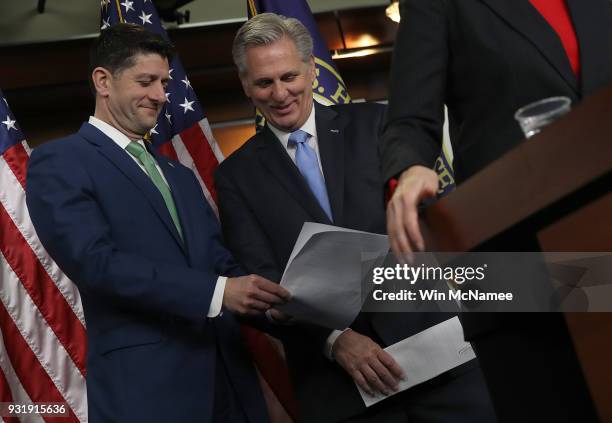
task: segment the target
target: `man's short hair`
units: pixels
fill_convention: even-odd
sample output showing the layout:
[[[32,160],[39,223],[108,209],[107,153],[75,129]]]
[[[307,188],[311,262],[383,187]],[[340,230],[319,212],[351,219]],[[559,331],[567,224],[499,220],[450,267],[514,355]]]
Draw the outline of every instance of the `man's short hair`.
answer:
[[[92,85],[91,76],[94,69],[98,67],[103,67],[116,76],[122,71],[134,65],[136,56],[140,54],[157,54],[171,61],[175,54],[175,47],[160,35],[139,25],[128,23],[120,23],[101,31],[99,37],[95,39],[90,48],[89,65],[90,85]]]
[[[294,43],[298,51],[303,62],[308,63],[312,57],[313,49],[313,43],[312,38],[307,28],[297,19],[272,13],[262,13],[255,16],[244,23],[237,33],[234,39],[232,50],[233,59],[238,69],[239,75],[242,76],[246,74],[246,50],[252,47],[263,46],[271,44],[280,40],[284,37],[289,37]]]

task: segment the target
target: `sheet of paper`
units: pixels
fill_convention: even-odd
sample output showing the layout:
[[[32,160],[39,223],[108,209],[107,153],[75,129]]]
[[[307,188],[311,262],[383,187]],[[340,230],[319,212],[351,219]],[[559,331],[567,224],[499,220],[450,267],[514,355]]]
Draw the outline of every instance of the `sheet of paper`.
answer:
[[[396,394],[433,378],[447,371],[475,358],[474,352],[470,344],[464,341],[462,328],[458,317],[453,317],[388,347],[384,349],[394,358],[405,373],[407,379],[399,383],[399,390],[391,395]],[[358,387],[364,403],[368,407],[388,397],[381,394],[376,397],[370,396]]]
[[[315,223],[306,222],[297,240],[280,283],[292,294],[292,300],[278,309],[299,319],[333,329],[345,329],[356,317],[362,306],[361,280],[363,276],[362,261],[365,254],[374,257],[381,257],[388,252],[388,241],[386,236]]]

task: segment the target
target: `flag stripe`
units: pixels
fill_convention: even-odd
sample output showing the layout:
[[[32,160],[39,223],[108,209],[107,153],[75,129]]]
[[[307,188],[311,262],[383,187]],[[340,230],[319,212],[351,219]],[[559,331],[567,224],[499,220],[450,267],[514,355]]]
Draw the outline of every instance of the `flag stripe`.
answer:
[[[24,339],[15,323],[12,319],[8,312],[3,297],[0,306],[0,328],[2,331],[11,342],[5,343],[5,347],[7,355],[15,367],[15,370],[20,380],[33,402],[66,402],[52,381],[29,345]],[[69,418],[63,418],[63,422],[70,421],[78,421],[71,409]],[[47,421],[53,421],[50,419],[44,419]],[[53,419],[59,421],[59,419]]]
[[[11,169],[12,173],[17,179],[23,190],[25,190],[26,184],[26,173],[27,163],[29,156],[22,144],[19,143],[6,150],[2,155],[6,164]]]
[[[0,193],[0,201],[11,218],[46,271],[49,276],[63,296],[72,310],[83,326],[85,326],[85,321],[80,301],[80,295],[77,288],[50,257],[40,242],[37,236],[29,215],[25,202],[25,192],[14,175],[7,162],[0,156],[0,183],[4,189]],[[11,150],[7,150],[6,154]]]
[[[244,336],[248,344],[252,346],[251,352],[258,369],[262,374],[268,374],[267,378],[268,386],[283,406],[288,414],[290,414],[293,420],[300,421],[299,416],[296,412],[298,405],[293,395],[293,390],[288,371],[279,371],[279,369],[286,369],[286,364],[283,357],[279,353],[278,349],[264,333],[247,326],[243,325],[241,329]]]
[[[179,161],[177,154],[173,146],[171,141],[169,141],[159,146],[159,152],[163,155],[173,160],[178,161]]]
[[[14,402],[12,397],[7,379],[5,377],[4,372],[0,368],[0,402],[5,402],[12,403]],[[11,423],[19,423],[19,420],[15,417],[5,417],[1,420],[4,422]]]
[[[17,404],[28,404],[33,403],[25,391],[15,372],[11,363],[8,359],[8,355],[4,346],[4,340],[0,329],[0,379],[4,379],[0,383],[0,394],[2,394],[0,401],[7,402],[13,402]],[[40,416],[30,415],[29,417],[28,423],[40,423],[45,421]],[[7,422],[15,423],[19,423],[18,418],[5,418]]]
[[[10,334],[11,343],[5,345],[16,372],[31,399],[35,402],[48,402],[65,401],[81,418],[86,420],[86,412],[85,379],[51,329],[25,289],[16,273],[9,266],[4,255],[0,253],[0,276],[3,281],[3,288],[0,292],[0,302],[2,302],[7,319],[2,325],[2,331]],[[45,377],[37,373],[38,369],[32,369],[32,360],[36,360]],[[18,350],[10,350],[17,339]],[[24,353],[16,356],[16,351],[20,351]],[[52,385],[54,391],[48,391]],[[32,385],[30,379],[35,380]]]
[[[218,208],[215,201],[212,197],[207,185],[203,181],[201,176],[197,170],[196,166],[191,156],[183,142],[181,138],[177,135],[172,139],[172,144],[177,155],[180,163],[189,168],[193,171],[202,189],[206,199],[218,218]]]
[[[11,391],[3,370],[0,365],[0,402],[13,402]],[[3,344],[0,344],[0,352],[4,353],[3,352]],[[3,359],[3,354],[0,354],[0,359]],[[1,339],[1,333],[0,336]]]
[[[220,147],[216,141],[213,134],[207,118],[205,118],[198,122],[200,127],[203,132],[206,139],[217,161],[217,164],[222,162],[224,160],[224,156],[222,152]]]
[[[22,146],[26,152],[26,153],[28,156],[28,158],[31,154],[31,150],[32,151],[28,144],[26,140],[23,140],[21,143]]]
[[[202,178],[211,196],[216,204],[216,194],[214,187],[213,173],[218,164],[218,162],[199,124],[196,124],[182,131],[180,136],[196,167],[197,171]]]
[[[9,216],[4,207],[0,207],[0,225],[3,229],[0,235],[0,250],[30,296],[61,343],[66,349],[82,374],[85,374],[86,336],[84,327],[75,317],[73,312],[64,297],[50,278]]]

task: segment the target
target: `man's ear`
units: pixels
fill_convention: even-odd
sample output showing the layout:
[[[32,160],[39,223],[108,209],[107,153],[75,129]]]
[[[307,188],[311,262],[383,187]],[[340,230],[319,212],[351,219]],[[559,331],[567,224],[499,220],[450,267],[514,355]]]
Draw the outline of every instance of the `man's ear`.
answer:
[[[104,97],[108,96],[109,91],[112,83],[112,74],[106,69],[102,67],[96,67],[92,72],[91,78],[95,89],[98,95]]]
[[[315,59],[313,55],[311,55],[310,60],[310,70],[313,84],[317,77],[316,72],[316,70]]]

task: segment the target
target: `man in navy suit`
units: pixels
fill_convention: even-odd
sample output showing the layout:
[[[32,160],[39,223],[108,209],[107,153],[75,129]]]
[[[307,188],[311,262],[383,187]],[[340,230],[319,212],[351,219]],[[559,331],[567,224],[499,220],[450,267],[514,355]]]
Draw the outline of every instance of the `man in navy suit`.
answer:
[[[266,118],[267,125],[220,165],[215,176],[223,231],[229,248],[250,272],[260,274],[273,281],[279,281],[304,222],[309,221],[380,233],[385,231],[384,194],[376,141],[382,129],[385,107],[379,104],[352,104],[327,107],[314,103],[312,86],[316,77],[310,33],[298,20],[264,12],[244,24],[236,36],[233,50],[234,58],[245,93]],[[389,393],[395,390],[403,374],[402,369],[383,348],[451,317],[441,313],[360,313],[350,327],[340,331],[300,324],[282,326],[279,331],[287,353],[287,358],[303,422],[335,422],[490,422],[495,420],[478,366],[475,360],[366,409],[354,383],[371,393]]]
[[[242,344],[239,328],[231,312],[256,315],[289,298],[287,292],[274,283],[256,275],[245,275],[222,244],[217,222],[192,171],[157,154],[142,138],[155,124],[164,102],[173,47],[161,37],[137,25],[121,24],[103,31],[92,47],[90,59],[91,82],[95,92],[95,115],[74,135],[36,147],[30,159],[27,181],[27,203],[35,228],[46,249],[79,288],[87,321],[88,343],[87,383],[90,422],[266,422],[268,418],[256,375]]]

